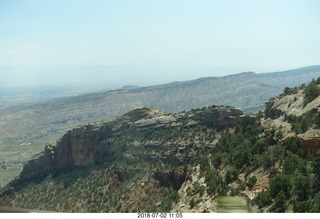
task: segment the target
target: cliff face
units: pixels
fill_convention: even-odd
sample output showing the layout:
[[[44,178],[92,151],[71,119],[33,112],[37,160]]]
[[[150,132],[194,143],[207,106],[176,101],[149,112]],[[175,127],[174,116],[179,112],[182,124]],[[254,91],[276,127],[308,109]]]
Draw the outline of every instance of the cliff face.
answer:
[[[320,129],[315,124],[317,119],[316,115],[320,113],[320,96],[317,97],[310,102],[306,103],[304,100],[305,96],[305,88],[301,88],[290,94],[281,96],[274,99],[265,103],[266,106],[265,111],[265,119],[264,123],[268,124],[269,128],[274,127],[279,130],[284,134],[283,138],[294,136],[296,136],[300,139],[301,147],[304,151],[309,152],[312,154],[316,153],[320,146]],[[304,120],[304,124],[302,124],[301,120]],[[303,130],[301,130],[301,126],[304,126]]]
[[[83,127],[76,128],[67,132],[57,143],[57,145],[53,145],[47,144],[43,152],[36,155],[29,161],[25,164],[19,178],[21,180],[25,180],[32,179],[46,175],[51,171],[61,169],[72,166],[84,166],[97,161],[102,161],[105,156],[111,156],[116,149],[106,141],[102,141],[100,139],[112,136],[112,131],[110,127],[106,126],[97,127],[97,126],[88,125]]]
[[[55,164],[57,168],[64,168],[71,165],[76,166],[82,166],[87,165],[96,161],[103,159],[103,156],[108,156],[112,155],[114,148],[112,148],[112,145],[108,145],[107,141],[102,140],[112,137],[112,129],[107,125],[101,126],[87,125],[87,126],[76,128],[68,132],[58,141],[57,146],[55,152]]]
[[[218,127],[223,127],[221,128],[229,127],[233,126],[237,120],[235,119],[244,114],[243,113],[242,111],[238,109],[233,108],[227,110],[219,109],[206,112],[202,112],[196,113],[193,117],[192,115],[192,119],[202,124],[212,124]]]
[[[54,161],[55,147],[51,145],[47,144],[43,152],[34,156],[32,159],[25,164],[23,169],[19,177],[19,180],[23,181],[45,175],[49,172],[48,171],[52,170],[54,166]]]
[[[208,125],[220,128],[230,127],[236,124],[242,114],[241,110],[232,108],[214,107],[210,107],[201,110],[193,111],[187,113],[173,114],[166,114],[152,108],[144,108],[136,109],[111,122],[103,123],[97,123],[75,128],[69,131],[60,138],[56,145],[47,144],[43,152],[37,155],[25,164],[19,177],[13,181],[12,185],[18,185],[20,182],[38,178],[46,175],[53,171],[70,167],[77,167],[86,166],[98,162],[103,162],[106,160],[119,159],[146,160],[150,161],[155,160],[161,160],[168,163],[182,163],[191,159],[191,155],[188,156],[184,153],[187,149],[192,154],[196,154],[200,147],[198,143],[182,142],[175,144],[174,142],[162,144],[161,142],[140,142],[133,136],[131,142],[118,142],[117,137],[124,135],[129,135],[132,133],[144,132],[150,129],[157,129],[160,133],[162,128],[181,128],[193,125]],[[182,181],[177,174],[171,173],[163,174],[157,173],[158,178],[179,178],[177,181]],[[127,153],[123,152],[130,151]]]

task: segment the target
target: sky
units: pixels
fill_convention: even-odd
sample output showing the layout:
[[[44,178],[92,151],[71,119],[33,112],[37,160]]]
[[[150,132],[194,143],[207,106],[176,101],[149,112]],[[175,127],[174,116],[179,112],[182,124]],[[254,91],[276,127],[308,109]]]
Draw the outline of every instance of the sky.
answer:
[[[97,73],[91,70],[78,76],[78,80],[88,78],[92,81],[101,81],[101,74],[105,73],[102,78],[108,78],[108,73],[116,82],[128,80],[126,84],[134,83],[140,77],[163,81],[170,76],[170,80],[181,80],[207,76],[217,76],[244,71],[267,72],[286,70],[306,66],[320,64],[320,0],[226,0],[222,1],[208,0],[90,0],[57,0],[53,1],[33,0],[0,0],[0,84],[28,84],[28,78],[35,78],[30,84],[51,82],[56,72],[42,70],[52,66],[88,66],[105,66],[107,70]],[[162,80],[154,69],[162,65],[175,67],[162,72]],[[141,66],[153,66],[152,70],[137,74]],[[192,66],[194,72],[183,73],[187,66]],[[111,70],[115,65],[122,70],[115,73]],[[25,65],[28,71],[21,70]],[[63,74],[68,78],[66,70]],[[197,65],[200,70],[196,70]]]

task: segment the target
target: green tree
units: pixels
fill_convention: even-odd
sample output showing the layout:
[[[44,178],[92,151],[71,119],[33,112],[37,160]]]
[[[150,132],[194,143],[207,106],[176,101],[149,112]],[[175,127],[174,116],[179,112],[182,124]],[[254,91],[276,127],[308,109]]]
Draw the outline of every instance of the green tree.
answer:
[[[320,214],[320,192],[316,194],[313,199],[312,212],[319,212]]]
[[[300,201],[296,202],[293,206],[293,211],[297,213],[305,213],[310,211],[311,207],[311,205],[309,201]]]
[[[301,148],[301,143],[299,138],[295,136],[294,137],[290,137],[285,139],[283,144],[286,150],[296,154],[300,156],[303,156],[303,150]]]
[[[225,179],[225,181],[227,184],[232,182],[236,180],[238,177],[239,173],[237,169],[233,168],[233,169],[227,171]]]
[[[291,94],[291,88],[287,87],[285,87],[283,92],[286,96],[287,95]]]
[[[252,147],[252,153],[255,154],[262,154],[267,149],[269,145],[264,138],[259,138]]]
[[[163,201],[161,206],[160,207],[160,211],[163,212],[167,212],[171,210],[172,206],[173,203],[177,202],[180,198],[180,197],[177,191],[176,192],[175,190],[171,192]]]
[[[301,173],[305,174],[306,172],[306,165],[304,160],[297,155],[295,154],[289,154],[286,158],[284,162],[283,169],[283,173],[288,174],[292,174],[297,170]]]
[[[252,176],[248,178],[248,186],[250,190],[253,188],[257,181],[257,177],[256,176]]]
[[[310,193],[310,189],[309,178],[306,176],[301,175],[303,174],[299,174],[293,178],[292,182],[293,186],[292,193],[293,196],[296,196],[297,201],[304,201],[308,200],[308,198]]]
[[[212,165],[216,168],[218,168],[222,163],[222,157],[220,153],[215,153],[214,155],[213,153],[212,161],[211,159]]]
[[[289,197],[290,192],[291,188],[290,180],[290,176],[289,176],[285,174],[281,173],[279,174],[278,174],[270,180],[270,193],[272,197],[273,198],[275,198],[281,191],[286,195],[284,196]]]
[[[189,203],[190,207],[190,209],[194,208],[196,204],[194,198],[192,198]]]
[[[319,96],[320,92],[320,90],[317,85],[315,80],[313,79],[307,86],[305,90],[304,101],[305,105],[306,104],[312,101],[317,97]]]
[[[282,191],[280,191],[277,195],[274,200],[275,203],[274,207],[275,207],[274,211],[277,212],[285,212],[286,207],[285,206],[286,196],[284,192]]]
[[[258,194],[258,195],[254,200],[256,204],[257,204],[259,208],[262,208],[267,206],[271,204],[272,204],[272,198],[270,192],[270,190],[263,190],[262,192]]]
[[[314,122],[318,129],[319,127],[320,129],[320,113],[319,111],[315,117]]]
[[[246,116],[242,118],[240,122],[236,127],[236,133],[240,133],[244,134],[249,137],[255,136],[259,134],[262,130],[262,128],[259,123],[257,119],[257,118],[252,117],[248,116]]]
[[[200,167],[201,171],[205,171],[210,168],[207,156],[202,156],[200,159],[199,164],[200,162]]]
[[[305,117],[303,117],[300,122],[301,133],[303,133],[307,131],[311,121],[307,121],[309,120]]]
[[[207,173],[205,177],[205,181],[207,185],[207,191],[209,195],[214,194],[218,192],[219,190],[219,184],[218,180],[217,175],[215,172],[211,171]]]
[[[261,155],[256,157],[256,164],[257,166],[255,167],[263,167],[265,170],[273,166],[273,162],[274,164],[272,155],[268,152],[268,153],[261,154]]]
[[[313,162],[313,169],[315,174],[316,180],[316,191],[320,191],[320,154],[318,154],[315,158]]]

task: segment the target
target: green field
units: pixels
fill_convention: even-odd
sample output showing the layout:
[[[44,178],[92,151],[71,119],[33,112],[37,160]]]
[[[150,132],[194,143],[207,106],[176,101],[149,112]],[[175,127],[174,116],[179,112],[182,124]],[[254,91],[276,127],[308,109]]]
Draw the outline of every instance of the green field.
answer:
[[[218,204],[218,213],[250,213],[249,208],[247,204],[246,197],[238,197],[240,196],[233,197],[225,196],[221,196],[217,198]]]

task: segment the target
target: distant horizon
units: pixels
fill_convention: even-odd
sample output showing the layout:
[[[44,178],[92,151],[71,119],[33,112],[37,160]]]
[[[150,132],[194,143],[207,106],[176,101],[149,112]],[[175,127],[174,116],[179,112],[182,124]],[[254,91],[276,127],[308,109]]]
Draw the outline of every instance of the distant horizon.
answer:
[[[238,68],[216,67],[177,63],[155,64],[113,65],[44,65],[42,66],[18,65],[13,66],[9,65],[0,65],[0,72],[8,71],[10,74],[0,74],[0,88],[9,89],[17,89],[42,88],[46,87],[51,88],[59,87],[74,88],[84,88],[100,90],[104,88],[109,89],[119,89],[125,86],[132,85],[141,87],[192,80],[208,77],[220,77],[237,74],[245,72],[253,72],[257,74],[272,73],[320,66],[318,65],[303,66],[287,69],[280,69],[273,71],[262,71],[258,72],[253,69],[248,68],[246,69]],[[133,77],[124,77],[121,75],[130,75],[130,71],[134,73]],[[200,71],[195,73],[198,67]],[[149,71],[154,74],[149,75]],[[182,71],[186,71],[185,75]]]

